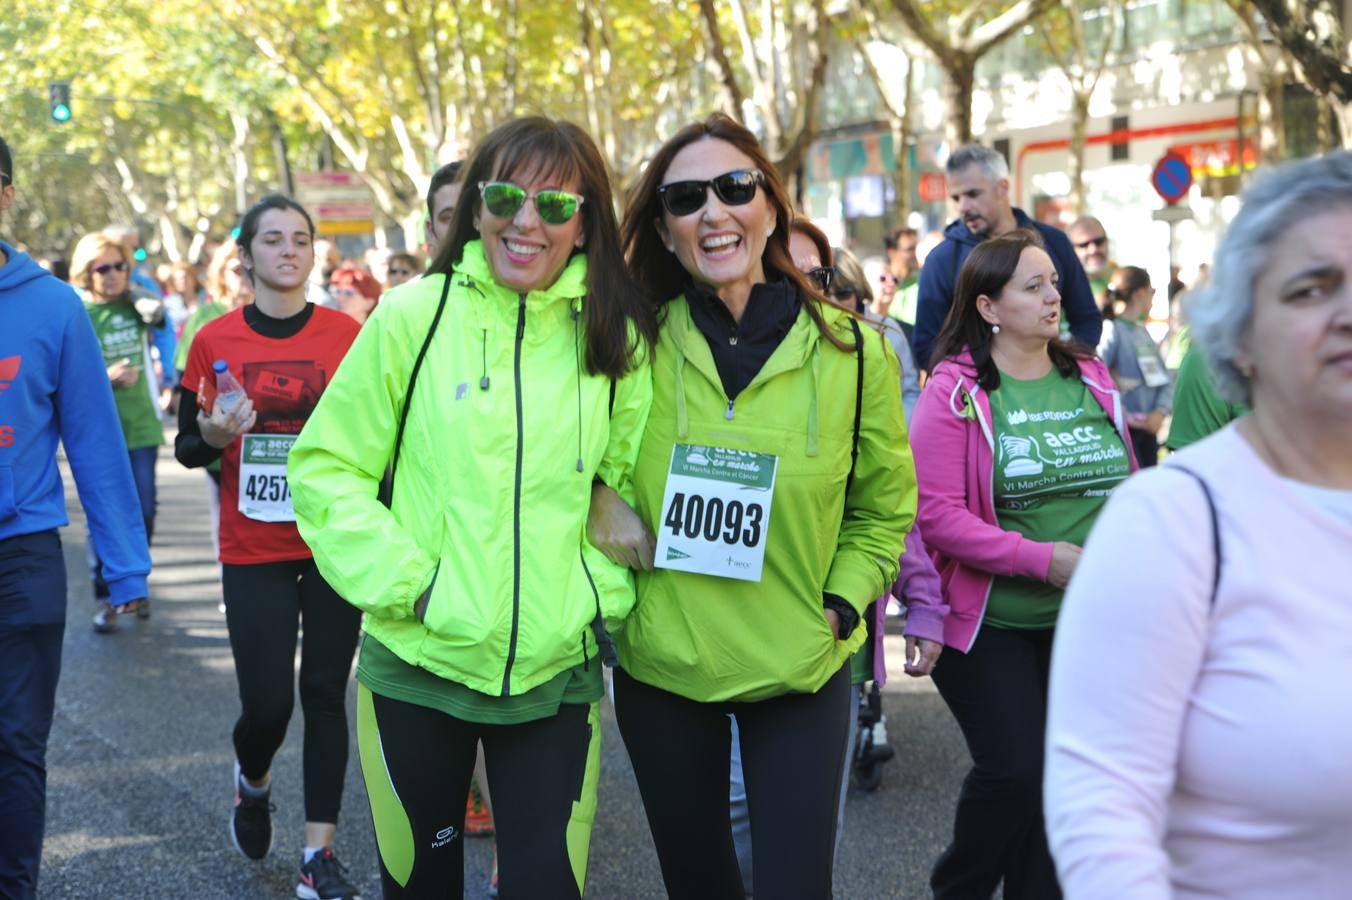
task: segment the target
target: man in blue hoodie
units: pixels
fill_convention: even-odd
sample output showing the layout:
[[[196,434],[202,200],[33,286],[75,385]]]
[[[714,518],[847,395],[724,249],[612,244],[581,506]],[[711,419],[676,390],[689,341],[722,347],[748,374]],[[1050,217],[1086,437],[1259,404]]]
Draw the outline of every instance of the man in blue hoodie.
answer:
[[[945,240],[929,254],[921,271],[912,347],[917,365],[926,370],[932,367],[931,351],[952,303],[960,268],[973,248],[985,240],[1021,228],[1039,231],[1058,274],[1064,321],[1069,323],[1070,336],[1091,348],[1097,347],[1102,328],[1102,317],[1091,290],[1090,283],[1067,236],[1058,228],[1034,221],[1009,201],[1009,167],[1003,156],[992,149],[974,144],[960,147],[951,154],[946,165],[947,185],[960,217],[945,228]]]
[[[69,523],[56,457],[58,440],[63,443],[111,593],[108,603],[118,612],[132,611],[146,595],[150,562],[141,512],[103,359],[90,320],[74,290],[0,239],[0,898],[35,898],[45,817],[46,747],[53,716],[66,614],[66,578],[58,528]],[[0,224],[14,197],[12,154],[0,137]]]

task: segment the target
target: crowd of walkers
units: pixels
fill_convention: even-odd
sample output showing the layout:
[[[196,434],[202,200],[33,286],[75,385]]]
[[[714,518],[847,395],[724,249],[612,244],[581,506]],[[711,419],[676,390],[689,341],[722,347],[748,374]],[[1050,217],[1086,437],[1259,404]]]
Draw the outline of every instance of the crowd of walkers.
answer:
[[[0,247],[0,662],[0,897],[36,897],[45,805],[45,765],[67,608],[59,528],[67,522],[55,448],[61,440],[87,516],[96,631],[112,635],[125,615],[148,618],[156,464],[169,420],[177,462],[206,471],[225,618],[238,688],[229,837],[248,860],[265,859],[273,844],[271,772],[300,692],[305,833],[295,893],[304,900],[354,900],[360,894],[337,852],[338,821],[350,740],[355,732],[386,898],[461,896],[467,830],[494,832],[493,891],[505,898],[582,898],[599,782],[602,703],[609,690],[669,896],[677,899],[830,898],[845,795],[860,733],[856,720],[870,683],[883,684],[888,616],[903,615],[904,675],[932,677],[972,756],[930,884],[880,886],[879,895],[985,898],[1342,898],[1352,877],[1352,723],[1342,686],[1352,675],[1352,455],[1352,153],[1277,166],[1255,181],[1220,244],[1209,279],[1188,291],[1166,355],[1148,327],[1155,292],[1145,268],[1113,264],[1104,225],[1086,216],[1062,232],[1012,206],[1005,159],[980,145],[954,149],[945,172],[958,217],[939,235],[896,229],[878,267],[833,244],[801,212],[753,133],[720,114],[680,129],[658,148],[622,198],[613,194],[607,162],[585,130],[541,116],[509,120],[433,177],[427,193],[427,256],[393,253],[368,266],[342,260],[297,201],[270,193],[244,213],[234,238],[211,249],[205,279],[188,263],[149,273],[128,230],[89,233],[72,250],[68,286],[16,247]],[[0,140],[0,226],[17,189],[9,147]],[[356,659],[356,724],[349,725],[345,696]]]

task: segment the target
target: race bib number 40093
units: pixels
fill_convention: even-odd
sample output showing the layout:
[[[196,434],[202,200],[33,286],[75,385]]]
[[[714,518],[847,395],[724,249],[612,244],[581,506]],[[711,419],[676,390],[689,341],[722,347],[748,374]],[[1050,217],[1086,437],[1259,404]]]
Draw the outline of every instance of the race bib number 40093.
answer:
[[[298,436],[285,434],[247,434],[242,437],[239,473],[238,510],[247,517],[262,522],[295,522],[295,516],[286,474],[288,452]]]
[[[777,456],[721,448],[675,444],[664,494],[656,551],[656,567],[751,581],[761,580],[777,467]]]

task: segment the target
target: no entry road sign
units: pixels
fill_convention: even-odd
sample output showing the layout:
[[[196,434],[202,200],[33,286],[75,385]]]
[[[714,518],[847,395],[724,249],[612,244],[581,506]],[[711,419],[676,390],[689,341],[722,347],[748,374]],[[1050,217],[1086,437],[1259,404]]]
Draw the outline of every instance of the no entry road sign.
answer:
[[[1192,184],[1192,175],[1190,163],[1180,155],[1170,153],[1163,156],[1154,167],[1151,178],[1152,185],[1159,195],[1171,206],[1186,196]]]

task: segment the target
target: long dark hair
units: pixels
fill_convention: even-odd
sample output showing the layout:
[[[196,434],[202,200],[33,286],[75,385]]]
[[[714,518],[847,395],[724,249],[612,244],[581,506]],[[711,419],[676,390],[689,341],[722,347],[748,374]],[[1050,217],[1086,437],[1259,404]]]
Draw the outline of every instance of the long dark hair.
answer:
[[[254,279],[253,268],[252,241],[257,235],[259,225],[262,215],[271,210],[292,210],[298,212],[306,222],[311,240],[315,238],[315,227],[311,216],[299,202],[285,195],[278,193],[270,193],[261,198],[247,210],[239,224],[239,232],[236,242],[242,254],[241,261],[247,258],[245,272],[251,283]]]
[[[618,378],[630,370],[640,343],[649,348],[656,338],[656,326],[652,311],[642,301],[622,257],[611,188],[604,161],[591,138],[579,127],[567,121],[531,116],[510,120],[486,135],[467,160],[460,181],[465,185],[463,198],[457,205],[446,239],[427,271],[448,275],[462,258],[466,244],[481,237],[474,223],[479,182],[511,177],[538,167],[540,175],[565,183],[576,183],[585,200],[577,214],[582,216],[583,247],[573,252],[587,255],[587,301],[584,305],[585,361],[588,372]]]
[[[1121,313],[1116,306],[1120,303],[1126,305],[1137,290],[1151,286],[1150,276],[1145,269],[1135,266],[1124,266],[1117,268],[1104,291],[1103,301],[1101,305],[1104,318],[1108,320],[1117,318]],[[1113,287],[1113,281],[1120,283],[1120,287]]]
[[[656,152],[638,180],[630,188],[621,230],[625,255],[644,295],[656,311],[693,284],[693,278],[674,253],[666,248],[654,224],[664,213],[658,191],[675,156],[687,146],[707,137],[722,140],[748,156],[765,177],[761,188],[776,215],[776,227],[766,242],[761,264],[768,280],[782,279],[790,281],[805,299],[804,306],[823,336],[839,349],[854,352],[854,343],[847,343],[833,333],[822,315],[822,303],[850,312],[822,295],[814,284],[794,266],[788,242],[791,225],[795,218],[792,202],[775,167],[750,131],[727,115],[720,113],[683,127]]]
[[[1046,250],[1040,234],[1029,229],[1018,229],[1004,235],[982,241],[968,256],[960,272],[952,304],[937,338],[931,361],[931,369],[945,359],[956,356],[965,349],[969,351],[978,374],[978,384],[989,393],[1000,386],[1000,371],[991,356],[992,326],[978,313],[977,300],[981,295],[996,299],[1012,279],[1023,252],[1031,248]],[[1048,354],[1053,364],[1064,378],[1078,375],[1077,360],[1093,358],[1094,352],[1081,344],[1051,339],[1048,346]]]

